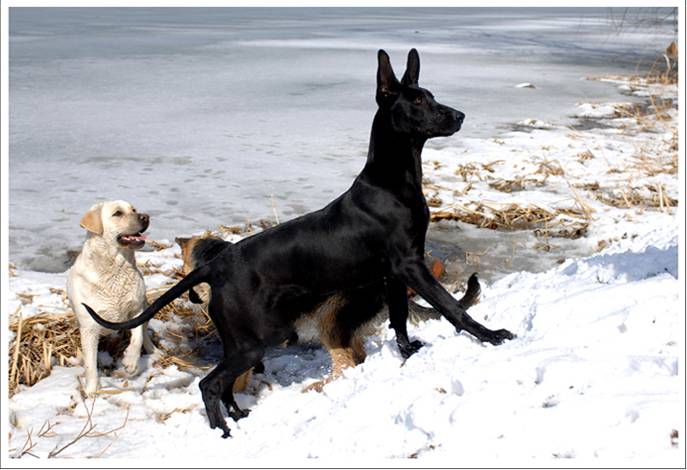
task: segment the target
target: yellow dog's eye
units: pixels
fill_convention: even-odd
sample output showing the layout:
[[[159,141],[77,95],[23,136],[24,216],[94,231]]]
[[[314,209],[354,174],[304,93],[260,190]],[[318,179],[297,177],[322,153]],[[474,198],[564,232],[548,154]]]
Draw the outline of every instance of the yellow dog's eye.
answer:
[[[119,210],[114,213],[113,212],[113,217],[118,217],[122,216],[122,211],[119,211]]]

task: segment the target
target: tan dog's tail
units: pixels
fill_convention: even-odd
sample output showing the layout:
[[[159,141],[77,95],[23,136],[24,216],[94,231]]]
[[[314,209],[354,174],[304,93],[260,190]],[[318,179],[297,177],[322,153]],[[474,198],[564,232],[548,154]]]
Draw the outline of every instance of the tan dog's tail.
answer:
[[[91,316],[99,325],[112,330],[132,329],[144,323],[149,320],[160,310],[187,291],[196,285],[208,281],[211,272],[210,263],[207,263],[191,272],[178,283],[167,291],[150,305],[140,316],[124,322],[115,323],[105,320],[86,304],[82,304]]]

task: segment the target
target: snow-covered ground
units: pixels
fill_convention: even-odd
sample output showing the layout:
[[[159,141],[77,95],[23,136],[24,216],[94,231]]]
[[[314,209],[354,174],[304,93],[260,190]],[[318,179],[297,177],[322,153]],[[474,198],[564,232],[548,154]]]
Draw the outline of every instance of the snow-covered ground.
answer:
[[[492,210],[512,204],[548,211],[550,230],[583,228],[583,236],[574,240],[541,236],[520,248],[535,257],[565,243],[584,255],[566,259],[545,272],[516,272],[483,284],[482,300],[470,313],[489,327],[511,329],[518,338],[497,347],[481,344],[465,333],[457,334],[445,320],[430,320],[410,327],[410,333],[426,346],[404,363],[396,348],[392,331],[382,328],[366,340],[367,361],[325,387],[323,393],[302,393],[303,387],[328,373],[329,359],[317,346],[297,345],[270,351],[265,361],[266,373],[255,375],[246,393],[237,394],[239,404],[253,409],[251,415],[238,423],[229,422],[233,437],[225,440],[209,429],[198,386],[205,370],[153,366],[153,357],[142,356],[140,376],[124,377],[118,371],[100,378],[106,393],[94,400],[82,400],[79,382],[82,367],[54,367],[51,375],[31,387],[22,386],[10,400],[8,455],[34,459],[66,446],[84,429],[89,417],[96,427],[56,456],[135,459],[139,462],[237,465],[253,458],[285,466],[313,456],[335,465],[369,464],[385,458],[420,459],[422,465],[475,466],[684,466],[684,313],[678,269],[680,221],[674,203],[678,196],[676,88],[616,77],[603,79],[630,95],[671,99],[658,109],[638,110],[625,103],[579,103],[579,126],[561,127],[529,116],[514,130],[494,139],[463,139],[458,147],[428,149],[424,154],[427,195],[434,213],[479,211],[489,218]],[[15,269],[10,279],[9,313],[20,307],[22,315],[67,310],[58,288],[63,288],[66,274],[46,274]],[[138,254],[139,263],[147,267],[146,283],[150,289],[168,284],[173,269],[181,264],[177,246]],[[150,325],[159,337],[184,325],[174,315],[169,321],[152,320]],[[474,233],[477,229],[461,222],[441,221],[443,229]],[[609,205],[609,200],[627,200],[626,207]],[[33,446],[23,455],[30,432]]]

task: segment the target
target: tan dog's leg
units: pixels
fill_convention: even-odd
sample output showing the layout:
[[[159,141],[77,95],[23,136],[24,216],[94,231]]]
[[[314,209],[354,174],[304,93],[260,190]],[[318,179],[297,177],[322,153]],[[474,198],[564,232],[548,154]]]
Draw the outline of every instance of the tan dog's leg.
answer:
[[[336,298],[332,298],[323,305],[319,313],[318,326],[320,334],[320,339],[323,345],[328,351],[330,355],[332,363],[332,369],[330,375],[324,379],[311,384],[303,389],[303,392],[314,390],[320,392],[324,386],[340,376],[346,368],[353,367],[365,360],[365,354],[361,339],[355,332],[350,339],[346,339],[347,334],[341,331],[336,322],[336,317],[341,307],[340,300]]]
[[[351,341],[351,345],[353,353],[353,360],[356,366],[364,362],[366,358],[366,353],[364,349],[363,340],[362,336],[359,332],[355,332],[353,337]]]
[[[235,381],[233,387],[233,393],[243,392],[246,388],[252,377],[252,368],[240,375]]]
[[[99,336],[98,332],[92,329],[84,329],[80,329],[81,337],[81,342],[83,357],[83,361],[85,372],[85,392],[87,396],[92,396],[96,393],[99,386],[97,366],[97,359]]]

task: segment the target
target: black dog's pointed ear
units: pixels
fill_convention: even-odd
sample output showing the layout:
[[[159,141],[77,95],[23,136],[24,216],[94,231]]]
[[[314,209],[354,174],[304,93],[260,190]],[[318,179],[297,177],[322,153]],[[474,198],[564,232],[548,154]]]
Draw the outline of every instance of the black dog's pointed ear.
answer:
[[[408,56],[406,70],[404,74],[401,82],[405,85],[417,85],[419,77],[420,65],[419,55],[416,49],[414,48],[409,51]]]
[[[383,50],[379,49],[378,54],[377,86],[377,91],[383,95],[386,95],[397,87],[398,81],[392,68],[388,54]]]

